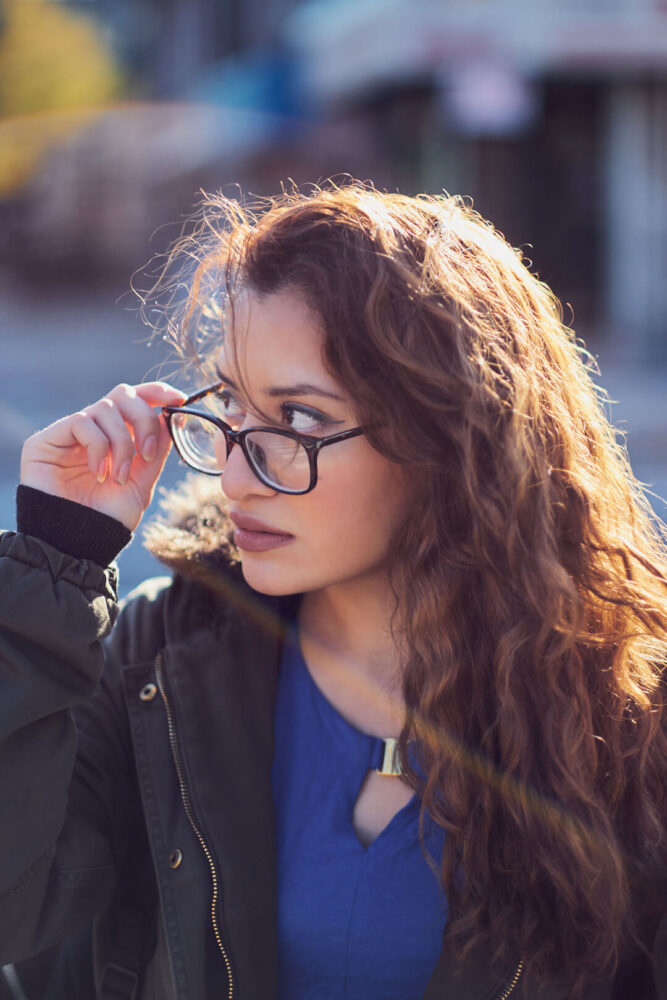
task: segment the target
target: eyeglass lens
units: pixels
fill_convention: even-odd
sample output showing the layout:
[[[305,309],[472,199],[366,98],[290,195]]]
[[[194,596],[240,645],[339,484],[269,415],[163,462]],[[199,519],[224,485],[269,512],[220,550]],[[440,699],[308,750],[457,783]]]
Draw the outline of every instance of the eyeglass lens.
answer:
[[[252,468],[264,479],[281,488],[296,491],[308,489],[310,481],[310,465],[306,449],[294,439],[267,431],[257,431],[247,435],[245,441],[247,454]],[[177,413],[172,419],[172,432],[184,460],[199,471],[218,474],[223,472],[226,464],[226,440],[223,432],[212,422],[187,413]]]

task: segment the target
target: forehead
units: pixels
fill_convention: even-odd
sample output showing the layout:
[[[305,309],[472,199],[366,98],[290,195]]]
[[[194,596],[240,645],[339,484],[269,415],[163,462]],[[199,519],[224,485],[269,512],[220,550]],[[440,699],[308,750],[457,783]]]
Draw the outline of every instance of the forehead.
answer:
[[[270,377],[272,381],[281,380],[286,374],[292,378],[307,375],[312,378],[315,374],[333,384],[333,379],[326,370],[324,359],[324,337],[319,318],[297,292],[288,289],[262,296],[251,290],[246,290],[239,296],[234,305],[232,320],[217,359],[219,368],[231,377],[240,375],[251,384]]]
[[[246,290],[235,300],[231,321],[220,351],[220,359],[246,359],[254,365],[267,358],[274,360],[281,356],[294,355],[318,363],[323,363],[324,336],[318,317],[301,296],[294,292],[286,290],[265,295]]]

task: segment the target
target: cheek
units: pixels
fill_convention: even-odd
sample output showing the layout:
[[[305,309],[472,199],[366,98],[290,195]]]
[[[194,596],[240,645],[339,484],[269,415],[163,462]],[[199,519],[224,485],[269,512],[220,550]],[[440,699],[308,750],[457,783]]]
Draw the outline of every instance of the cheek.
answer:
[[[286,505],[283,523],[292,526],[295,533],[294,547],[287,547],[255,557],[249,553],[242,558],[244,574],[249,585],[264,593],[294,593],[315,590],[383,571],[394,534],[406,511],[408,492],[399,469],[371,451],[370,460],[366,455],[361,462],[346,461],[322,463],[315,490],[302,496],[276,498],[279,505]]]
[[[304,530],[303,537],[307,544],[327,553],[333,560],[354,558],[356,553],[360,559],[379,558],[385,554],[393,534],[403,516],[406,504],[405,493],[398,469],[377,456],[377,461],[368,461],[359,466],[341,463],[340,470],[329,467],[320,474],[317,486],[311,495],[312,507],[307,511],[304,503],[302,526]]]

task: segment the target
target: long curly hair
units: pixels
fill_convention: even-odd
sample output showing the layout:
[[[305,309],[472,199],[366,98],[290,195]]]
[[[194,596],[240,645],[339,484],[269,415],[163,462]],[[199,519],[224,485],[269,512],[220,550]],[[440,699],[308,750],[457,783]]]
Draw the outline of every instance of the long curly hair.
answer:
[[[412,509],[392,543],[390,577],[396,597],[395,627],[409,650],[402,680],[407,714],[398,749],[406,763],[408,741],[417,740],[420,758],[405,776],[421,797],[422,807],[446,832],[440,868],[449,903],[448,938],[463,955],[483,943],[499,961],[523,960],[529,980],[565,979],[574,997],[588,978],[611,972],[630,941],[643,941],[647,932],[637,905],[667,872],[667,742],[664,705],[664,677],[667,648],[667,585],[664,537],[605,412],[605,397],[591,379],[592,360],[563,321],[560,303],[495,229],[459,197],[410,197],[379,192],[366,183],[331,183],[244,205],[221,194],[205,195],[195,228],[177,242],[150,300],[161,304],[167,335],[183,357],[204,364],[241,287],[266,295],[290,287],[302,293],[322,322],[327,367],[352,396],[370,442],[382,455],[411,468]]]

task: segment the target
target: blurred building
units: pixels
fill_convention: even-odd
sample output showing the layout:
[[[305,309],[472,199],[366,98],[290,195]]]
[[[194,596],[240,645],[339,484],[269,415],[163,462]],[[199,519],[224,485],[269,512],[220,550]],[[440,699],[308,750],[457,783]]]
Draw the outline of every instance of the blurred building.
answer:
[[[268,193],[289,177],[301,182],[346,172],[407,193],[445,190],[473,196],[476,207],[532,259],[536,270],[574,310],[574,325],[584,334],[602,330],[643,357],[667,357],[667,0],[395,0],[4,0],[0,1],[0,88],[16,58],[6,42],[12,11],[28,7],[37,12],[36,27],[22,44],[39,44],[40,9],[58,9],[86,22],[96,38],[93,48],[122,74],[111,103],[103,98],[55,144],[39,152],[39,163],[0,202],[0,249],[16,273],[69,279],[112,271],[125,277],[178,231],[157,228],[188,213],[200,187]],[[1,92],[0,147],[16,126]],[[44,117],[23,115],[21,128],[43,128]],[[80,61],[72,48],[72,75]]]
[[[304,63],[304,81],[313,100],[334,120],[363,121],[377,154],[371,173],[377,182],[414,191],[443,189],[473,195],[477,209],[494,220],[514,245],[533,244],[526,251],[540,273],[566,302],[574,302],[577,327],[602,328],[635,345],[637,353],[667,356],[667,2],[660,0],[401,0],[310,0],[301,4],[289,23],[289,34]]]
[[[293,60],[282,49],[281,28],[292,0],[131,0],[0,0],[0,263],[20,280],[63,284],[115,276],[127,279],[132,271],[173,239],[201,189],[241,183],[245,189],[256,174],[265,175],[265,159],[293,139],[295,89],[292,85]],[[106,64],[115,67],[114,89],[90,85]],[[30,105],[15,106],[17,65]],[[62,43],[54,44],[53,23],[57,23]],[[19,144],[27,151],[18,158]]]

